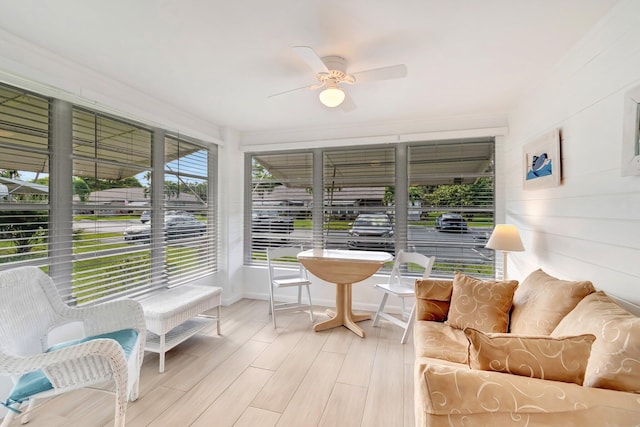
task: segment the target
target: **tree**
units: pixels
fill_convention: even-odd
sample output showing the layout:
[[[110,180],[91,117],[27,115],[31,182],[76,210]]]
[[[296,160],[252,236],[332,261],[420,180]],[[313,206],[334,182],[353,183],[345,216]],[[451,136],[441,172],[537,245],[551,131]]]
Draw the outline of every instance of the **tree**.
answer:
[[[408,188],[408,198],[410,202],[413,202],[425,200],[426,194],[428,193],[426,186],[412,186]],[[383,203],[388,206],[393,204],[395,200],[395,187],[385,187],[385,190],[383,198]]]
[[[41,243],[43,237],[47,235],[48,212],[44,211],[4,211],[0,218],[0,240],[12,242],[17,254],[29,253],[34,245]]]
[[[180,191],[178,183],[173,181],[165,181],[164,187],[164,191],[167,198],[168,199],[172,199],[170,198],[175,197],[177,198],[180,193]]]
[[[470,206],[473,205],[473,197],[469,185],[461,184],[456,184],[452,185],[440,185],[427,196],[428,203],[433,206],[450,207]]]
[[[15,170],[0,169],[0,177],[2,177],[12,179],[19,179],[20,175],[19,171]]]
[[[89,194],[91,193],[91,190],[86,182],[82,178],[76,177],[73,180],[73,193],[79,196],[81,202],[87,202]]]
[[[252,161],[252,181],[254,182],[252,192],[256,193],[260,193],[268,191],[272,191],[276,185],[273,181],[273,175],[263,166],[254,159]]]
[[[83,179],[90,188],[91,192],[104,190],[114,188],[123,188],[138,187],[142,187],[142,185],[136,177],[128,177],[120,179],[97,179],[93,177],[84,177]]]

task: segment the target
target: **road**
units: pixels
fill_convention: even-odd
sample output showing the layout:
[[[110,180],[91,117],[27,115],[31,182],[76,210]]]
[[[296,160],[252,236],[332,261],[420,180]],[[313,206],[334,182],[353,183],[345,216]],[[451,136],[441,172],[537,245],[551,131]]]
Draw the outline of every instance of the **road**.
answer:
[[[484,265],[493,263],[493,251],[484,248],[487,236],[487,228],[479,227],[470,227],[468,231],[462,233],[437,231],[433,227],[415,226],[409,226],[408,233],[409,249],[429,256],[435,255],[439,262],[448,262],[455,263],[463,260],[467,263]],[[89,233],[116,233],[122,235],[126,227],[143,225],[137,218],[129,220],[105,220],[99,221],[83,220],[74,222],[74,229],[82,229]],[[308,243],[311,238],[311,230],[295,230],[284,239],[284,235],[280,234],[265,237],[256,243],[256,248],[270,246],[275,242],[275,247],[292,242]],[[332,230],[327,237],[327,248],[346,248],[346,241],[350,239],[346,230]]]
[[[437,231],[433,227],[415,226],[409,226],[408,233],[409,250],[431,256],[436,256],[439,264],[445,264],[458,265],[462,262],[467,265],[493,265],[494,251],[483,248],[488,236],[486,227],[472,227],[466,232],[453,232]],[[262,238],[254,240],[254,250],[258,251],[268,246],[280,246],[290,244],[309,244],[311,240],[311,230],[296,230],[288,235],[276,234],[260,236]],[[354,239],[349,237],[346,230],[332,230],[326,237],[326,248],[347,248],[347,241]],[[381,238],[373,238],[366,241],[373,245],[370,249],[383,250],[390,250],[383,247],[377,249],[373,247],[380,242]],[[389,238],[389,247],[393,246],[393,238]],[[366,239],[360,238],[363,246]]]
[[[101,221],[86,220],[74,221],[73,226],[74,230],[78,229],[83,230],[89,233],[117,233],[122,234],[127,227],[135,225],[142,225],[139,219],[132,219],[128,220],[99,220]]]

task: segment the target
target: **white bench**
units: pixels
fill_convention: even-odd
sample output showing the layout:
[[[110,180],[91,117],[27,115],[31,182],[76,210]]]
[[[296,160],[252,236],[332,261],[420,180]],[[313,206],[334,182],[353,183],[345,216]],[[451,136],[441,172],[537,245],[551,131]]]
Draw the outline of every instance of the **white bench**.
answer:
[[[165,353],[177,345],[194,335],[213,322],[217,322],[217,333],[220,334],[220,309],[222,288],[218,287],[199,285],[185,285],[160,291],[138,301],[143,307],[148,334],[146,339],[145,350],[160,354],[159,373],[164,372],[165,358]],[[204,312],[214,308],[218,309],[215,315],[203,315]]]

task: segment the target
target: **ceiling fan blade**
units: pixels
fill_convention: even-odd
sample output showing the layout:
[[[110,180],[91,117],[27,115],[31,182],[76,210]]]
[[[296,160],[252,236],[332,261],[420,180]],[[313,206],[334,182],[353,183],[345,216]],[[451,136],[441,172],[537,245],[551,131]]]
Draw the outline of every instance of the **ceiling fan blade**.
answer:
[[[297,55],[306,62],[309,67],[316,73],[324,72],[328,73],[329,71],[327,67],[322,60],[312,48],[308,46],[295,46],[292,48]]]
[[[407,74],[407,68],[405,64],[399,64],[397,65],[362,71],[350,74],[355,78],[355,83],[363,83],[373,81],[391,79],[404,78]]]
[[[358,107],[357,106],[348,92],[345,91],[345,95],[346,95],[344,100],[340,106],[341,109],[346,112],[350,112],[356,109]]]
[[[269,94],[268,98],[279,96],[282,95],[301,90],[306,89],[313,89],[317,88],[315,86],[317,85],[308,85],[304,86],[288,90],[270,95]]]

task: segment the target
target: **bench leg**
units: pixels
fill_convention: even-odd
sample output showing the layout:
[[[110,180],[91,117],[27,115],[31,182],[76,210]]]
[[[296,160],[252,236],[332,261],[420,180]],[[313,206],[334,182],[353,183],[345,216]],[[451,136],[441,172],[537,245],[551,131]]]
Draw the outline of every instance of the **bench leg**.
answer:
[[[219,305],[215,307],[216,309],[216,314],[214,315],[202,314],[198,314],[196,317],[212,319],[216,321],[217,333],[219,335],[221,335],[221,326],[220,322],[221,318],[220,313],[221,313],[220,309],[220,305]]]
[[[220,313],[220,305],[219,305],[215,308],[217,308],[217,314],[216,312],[217,320],[217,334],[220,335],[221,335],[221,327],[220,323],[221,319]]]
[[[163,373],[164,372],[165,364],[165,334],[161,334],[163,335],[160,335],[159,360],[159,373]]]

